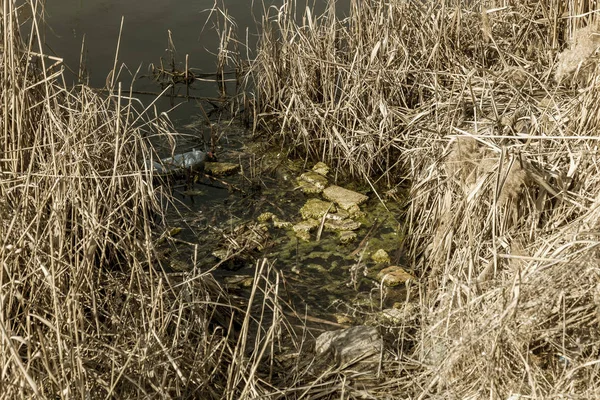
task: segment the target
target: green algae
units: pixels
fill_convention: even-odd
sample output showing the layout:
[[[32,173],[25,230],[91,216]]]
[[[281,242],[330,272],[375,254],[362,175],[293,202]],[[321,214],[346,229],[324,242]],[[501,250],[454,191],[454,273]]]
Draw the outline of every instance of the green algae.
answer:
[[[330,212],[335,213],[336,209],[333,203],[314,198],[311,198],[301,207],[300,212],[302,218],[306,220],[311,219],[320,219],[326,214]]]
[[[383,268],[370,259],[370,255],[378,249],[383,249],[393,257],[401,245],[403,234],[399,221],[403,212],[400,204],[396,202],[387,202],[387,210],[375,196],[360,206],[352,207],[348,211],[331,208],[327,214],[326,224],[346,219],[357,225],[354,231],[324,231],[318,242],[314,233],[320,225],[321,219],[332,203],[321,198],[311,199],[295,187],[295,181],[308,167],[301,160],[289,161],[280,153],[263,152],[261,161],[262,175],[258,170],[256,174],[265,183],[253,202],[237,201],[236,195],[230,195],[235,201],[223,206],[218,205],[231,220],[231,224],[221,223],[226,227],[222,231],[230,232],[238,225],[250,220],[258,220],[267,224],[270,235],[270,247],[260,246],[249,260],[242,263],[246,273],[253,269],[258,257],[266,257],[288,278],[287,288],[294,299],[296,294],[310,305],[312,314],[329,319],[341,304],[357,310],[359,314],[379,306],[378,302],[381,296],[375,274]],[[224,238],[218,231],[206,230],[202,242],[213,243]],[[357,184],[347,184],[339,183],[340,187],[348,188],[360,193],[367,193],[371,189]],[[362,253],[365,267],[353,276],[353,269]],[[208,256],[205,267],[210,267],[216,263],[216,259]],[[308,203],[321,205],[319,210],[304,208]],[[301,216],[311,219],[307,225],[301,224]],[[363,255],[362,251],[356,252],[359,246],[367,244]],[[311,171],[306,173],[310,177],[318,172]],[[223,212],[213,208],[212,213]],[[235,285],[242,290],[244,285]],[[368,275],[364,276],[362,271],[367,271]],[[388,291],[384,296],[392,296]],[[219,247],[213,245],[212,251]],[[236,176],[228,179],[240,179]],[[222,258],[228,255],[219,254]]]

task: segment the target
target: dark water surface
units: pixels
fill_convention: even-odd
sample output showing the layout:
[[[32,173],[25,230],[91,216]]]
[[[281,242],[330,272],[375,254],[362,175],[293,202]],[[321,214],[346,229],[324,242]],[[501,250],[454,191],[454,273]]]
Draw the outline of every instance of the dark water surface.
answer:
[[[168,63],[172,55],[168,50],[170,37],[175,47],[174,59],[182,71],[188,54],[189,67],[200,73],[216,73],[216,56],[219,46],[219,30],[223,28],[224,17],[215,7],[220,7],[235,24],[234,33],[241,44],[239,48],[244,59],[253,57],[258,38],[259,26],[265,9],[281,6],[286,0],[268,0],[264,2],[248,0],[225,0],[216,2],[211,0],[54,0],[46,2],[47,27],[44,32],[48,52],[64,59],[65,64],[73,73],[67,73],[67,83],[77,83],[77,73],[79,69],[82,46],[85,42],[84,51],[85,68],[91,87],[103,88],[106,84],[107,76],[113,68],[121,24],[123,17],[123,28],[118,56],[117,70],[124,64],[131,72],[123,71],[119,77],[124,89],[129,87],[132,76],[139,67],[139,75],[149,75],[148,68],[150,64],[159,65],[161,57]],[[191,89],[190,95],[201,97],[218,97],[217,83],[195,82]],[[301,0],[296,2],[298,10],[304,10],[308,3],[316,16],[324,10],[327,0]],[[139,91],[157,92],[161,89],[150,79],[136,79],[135,89]],[[189,117],[194,111],[193,107],[181,107],[170,115],[184,125]],[[349,9],[350,0],[343,0],[335,5],[341,14]],[[169,109],[170,104],[164,101],[161,108]]]
[[[140,68],[134,88],[138,91],[159,92],[161,88],[150,79],[143,77],[139,80],[139,75],[148,76],[150,63],[159,66],[161,57],[167,67],[173,55],[179,70],[184,70],[186,55],[190,66],[200,73],[216,73],[216,54],[219,44],[216,24],[223,21],[223,17],[213,10],[214,3],[209,0],[104,0],[100,1],[84,0],[52,0],[46,4],[47,27],[45,31],[45,38],[49,51],[64,59],[65,64],[72,72],[66,74],[68,83],[77,83],[77,73],[79,69],[82,43],[85,43],[84,50],[85,69],[91,86],[101,88],[105,86],[108,74],[113,68],[122,18],[123,25],[118,56],[117,70],[124,64],[129,71],[123,70],[119,78],[124,89],[128,89],[133,75]],[[251,46],[255,45],[257,26],[253,15],[260,15],[260,9],[249,1],[239,0],[227,0],[225,6],[236,23],[240,41],[246,42],[246,31]],[[194,82],[189,95],[203,97],[219,97],[216,83]],[[191,107],[180,107],[171,114],[171,118],[183,124],[188,122],[188,117],[199,110],[194,110],[192,101]],[[160,112],[170,108],[170,102],[160,102]],[[169,38],[174,45],[176,52],[172,54],[169,50]],[[154,100],[151,96],[141,96],[142,101]],[[180,89],[180,94],[186,90]]]

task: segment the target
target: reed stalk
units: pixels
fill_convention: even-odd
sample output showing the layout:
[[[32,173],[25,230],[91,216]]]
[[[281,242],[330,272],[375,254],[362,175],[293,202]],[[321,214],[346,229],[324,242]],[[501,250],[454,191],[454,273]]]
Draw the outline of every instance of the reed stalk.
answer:
[[[83,84],[69,89],[64,85],[62,60],[44,54],[44,45],[40,40],[40,27],[43,23],[43,3],[33,0],[18,5],[11,1],[1,1],[0,90],[0,345],[0,399],[33,398],[164,398],[185,397],[222,398],[219,386],[225,375],[221,351],[225,344],[208,324],[225,308],[217,305],[223,293],[210,275],[193,268],[185,276],[170,276],[164,273],[154,247],[154,230],[162,212],[158,199],[164,196],[142,166],[153,151],[147,138],[171,131],[167,120],[149,116],[135,99],[124,96],[116,72],[119,67],[117,59],[110,81],[111,95],[105,96]],[[18,19],[24,10],[34,17],[25,23]]]

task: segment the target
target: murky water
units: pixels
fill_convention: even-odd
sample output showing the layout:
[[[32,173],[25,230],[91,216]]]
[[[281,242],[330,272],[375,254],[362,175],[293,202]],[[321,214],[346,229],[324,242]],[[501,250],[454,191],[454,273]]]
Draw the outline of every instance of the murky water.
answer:
[[[219,33],[224,27],[226,18],[217,8],[223,11],[235,26],[231,32],[240,43],[239,49],[245,59],[252,58],[258,38],[258,27],[266,9],[270,7],[280,7],[284,0],[268,0],[264,1],[240,0],[54,0],[46,2],[47,26],[44,30],[47,52],[63,58],[68,71],[67,83],[76,83],[81,61],[83,58],[86,75],[92,87],[103,88],[106,84],[107,76],[114,67],[118,41],[119,47],[116,67],[121,70],[119,78],[124,88],[129,88],[133,75],[137,76],[134,89],[140,92],[160,93],[160,87],[148,77],[150,65],[160,66],[161,57],[166,64],[173,57],[179,69],[183,70],[187,54],[189,67],[199,74],[211,74],[217,71],[215,55],[219,47]],[[164,100],[158,103],[159,111],[170,110],[174,104],[180,105],[169,114],[180,128],[200,113],[196,102]],[[204,81],[196,81],[190,88],[189,95],[199,97],[219,97],[218,84],[208,79]],[[308,5],[314,10],[313,15],[323,11],[327,0],[302,0],[294,2],[300,11]],[[350,0],[343,0],[336,3],[336,8],[341,16],[349,9]],[[148,102],[154,99],[153,95],[146,96],[138,94],[142,101]],[[185,95],[186,89],[179,87],[176,94]],[[175,52],[168,50],[171,42],[174,46]],[[235,68],[231,65],[225,71]],[[121,22],[123,18],[123,24],[121,36]]]
[[[207,74],[216,72],[216,54],[219,44],[218,26],[223,27],[224,19],[215,9],[213,1],[171,0],[54,0],[46,4],[48,23],[45,33],[48,50],[63,58],[71,72],[67,74],[67,82],[76,83],[82,48],[86,75],[93,87],[104,88],[110,70],[114,68],[116,50],[123,16],[123,25],[118,54],[117,69],[121,69],[119,79],[127,88],[136,74],[134,89],[139,92],[160,92],[160,86],[149,77],[148,67],[173,58],[181,70],[188,55],[188,67]],[[309,166],[300,162],[296,170],[281,173],[281,167],[265,168],[263,153],[247,146],[248,137],[240,125],[212,122],[219,140],[218,156],[220,160],[241,163],[244,174],[218,182],[204,178],[190,187],[181,182],[174,185],[175,198],[179,203],[180,217],[172,207],[169,212],[171,223],[184,229],[166,248],[166,258],[172,260],[174,270],[177,263],[207,269],[219,262],[212,254],[239,226],[255,224],[259,214],[270,211],[289,221],[299,221],[298,211],[308,197],[294,188],[294,174],[299,174]],[[369,310],[380,298],[376,283],[368,271],[375,264],[367,259],[359,265],[355,253],[358,243],[341,245],[335,234],[327,232],[320,241],[303,242],[297,239],[292,231],[270,228],[268,246],[253,252],[253,257],[222,265],[215,273],[223,279],[238,274],[252,275],[256,258],[266,257],[274,261],[283,278],[286,294],[303,315],[302,305],[309,308],[309,313],[331,320],[333,312],[352,313],[353,306],[358,314],[363,310]],[[170,114],[178,131],[189,135],[188,140],[178,148],[179,152],[201,146],[210,131],[204,122],[200,109],[210,110],[210,103],[166,98],[157,103],[159,113],[178,105]],[[245,55],[251,58],[257,39],[257,22],[261,19],[263,4],[245,0],[225,0],[222,6],[236,23],[238,40],[249,45]],[[400,241],[398,225],[394,220],[397,209],[386,218],[375,199],[367,206],[380,220],[389,219],[370,239],[371,246],[393,246]],[[208,79],[194,82],[188,94],[197,97],[219,97],[217,83]],[[357,240],[364,238],[376,219],[372,214],[363,221]],[[342,15],[349,7],[350,0],[338,2],[338,10]],[[325,0],[314,3],[314,15],[324,8]],[[151,95],[139,95],[142,101],[149,102],[156,97]],[[177,94],[185,94],[185,85],[180,86]]]

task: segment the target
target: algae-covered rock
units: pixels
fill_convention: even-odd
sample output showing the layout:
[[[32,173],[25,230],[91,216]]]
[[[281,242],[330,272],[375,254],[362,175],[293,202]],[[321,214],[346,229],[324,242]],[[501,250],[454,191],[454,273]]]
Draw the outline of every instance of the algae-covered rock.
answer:
[[[314,194],[321,193],[323,189],[320,189],[316,186],[308,182],[304,181],[299,178],[295,178],[298,184],[298,188],[304,193],[309,194]]]
[[[314,219],[307,219],[309,220],[302,221],[292,226],[292,228],[296,233],[299,232],[309,232],[316,228],[318,225],[319,227],[319,221],[318,221]]]
[[[330,169],[326,164],[322,162],[318,162],[313,166],[312,170],[317,173],[325,177],[326,177]]]
[[[385,250],[381,249],[378,250],[372,254],[371,259],[377,263],[388,263],[390,262],[390,258],[388,254]]]
[[[355,209],[361,204],[368,200],[367,196],[357,192],[346,189],[336,185],[332,185],[323,190],[323,196],[327,199],[334,202],[342,208],[342,209],[347,210]]]
[[[297,180],[302,190],[306,193],[320,193],[328,184],[328,180],[322,175],[314,171],[309,171],[302,174]],[[305,190],[314,190],[309,192]]]
[[[314,230],[319,224],[319,221],[312,219],[308,219],[308,220],[300,222],[292,226],[292,228],[296,234],[297,237],[303,240],[308,241],[310,240],[310,231]]]
[[[324,224],[325,229],[329,231],[333,231],[337,232],[342,231],[351,231],[359,229],[362,223],[349,219],[345,219],[343,220],[326,220]]]
[[[293,224],[291,222],[282,220],[278,218],[278,217],[274,215],[272,218],[274,227],[279,229],[281,228],[288,229],[286,228],[291,228]]]
[[[274,218],[275,216],[273,213],[269,212],[264,212],[257,217],[258,222],[263,223],[265,223],[270,220]]]
[[[226,176],[234,174],[240,168],[239,164],[223,162],[206,162],[204,168],[206,173],[215,176]]]
[[[365,212],[361,211],[358,205],[356,204],[355,204],[351,206],[347,211],[352,218],[365,218],[367,214]]]
[[[350,218],[351,214],[347,211],[342,209],[337,209],[337,211],[335,212],[331,212],[327,214],[326,218],[332,220],[341,220],[345,219]]]
[[[356,240],[357,236],[356,232],[350,231],[341,231],[339,234],[339,239],[341,243],[345,244],[350,243]]]
[[[300,210],[303,219],[308,219],[312,218],[317,219],[321,219],[328,211],[335,212],[336,210],[332,203],[317,199],[309,199],[305,204]]]
[[[416,277],[412,274],[403,268],[399,266],[391,266],[381,270],[377,275],[377,279],[381,281],[386,286],[390,287],[394,287],[405,283],[409,281],[415,281]]]

